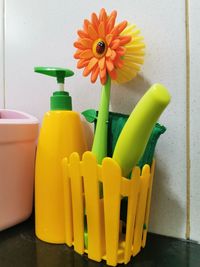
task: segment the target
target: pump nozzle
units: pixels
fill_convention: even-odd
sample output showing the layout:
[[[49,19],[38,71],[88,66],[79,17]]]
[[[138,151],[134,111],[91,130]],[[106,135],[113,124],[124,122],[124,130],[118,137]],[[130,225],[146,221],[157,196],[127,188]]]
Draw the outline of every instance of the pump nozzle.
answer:
[[[57,82],[59,86],[58,91],[54,92],[52,97],[51,98],[51,110],[70,110],[72,109],[71,98],[68,92],[64,91],[64,81],[66,77],[69,77],[74,75],[74,72],[68,69],[53,67],[35,67],[34,70],[35,72],[39,73],[53,77],[55,77],[57,78]]]
[[[64,81],[65,77],[69,77],[74,75],[74,72],[68,69],[59,68],[55,67],[35,67],[34,70],[35,72],[43,74],[54,77],[58,78],[57,79],[57,83],[63,83],[64,85]]]

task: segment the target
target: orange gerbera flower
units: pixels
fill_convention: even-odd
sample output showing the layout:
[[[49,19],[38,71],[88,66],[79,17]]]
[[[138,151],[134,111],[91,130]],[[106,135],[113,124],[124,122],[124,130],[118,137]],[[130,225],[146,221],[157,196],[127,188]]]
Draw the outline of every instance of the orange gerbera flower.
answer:
[[[94,12],[91,16],[91,21],[85,19],[84,21],[83,30],[78,30],[79,39],[73,44],[77,49],[74,57],[79,60],[77,64],[77,68],[84,68],[83,75],[88,76],[91,72],[91,82],[94,83],[99,76],[102,84],[105,84],[107,80],[107,75],[109,75],[113,81],[117,79],[117,74],[116,70],[123,66],[123,61],[121,58],[125,53],[126,50],[125,45],[132,40],[132,35],[120,35],[127,25],[127,21],[124,21],[115,26],[115,22],[117,14],[117,11],[112,11],[110,15],[107,14],[104,8],[102,8],[98,17]]]

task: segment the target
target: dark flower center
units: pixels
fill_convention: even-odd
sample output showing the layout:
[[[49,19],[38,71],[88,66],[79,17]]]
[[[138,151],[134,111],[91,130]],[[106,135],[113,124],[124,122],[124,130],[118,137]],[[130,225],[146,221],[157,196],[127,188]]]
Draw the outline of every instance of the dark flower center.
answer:
[[[103,41],[99,41],[96,46],[96,52],[101,55],[102,54],[105,52],[106,46],[105,42]]]
[[[105,53],[106,55],[107,48],[108,48],[106,43],[104,39],[100,38],[95,41],[94,42],[92,48],[93,53],[96,58],[100,58],[104,57]]]

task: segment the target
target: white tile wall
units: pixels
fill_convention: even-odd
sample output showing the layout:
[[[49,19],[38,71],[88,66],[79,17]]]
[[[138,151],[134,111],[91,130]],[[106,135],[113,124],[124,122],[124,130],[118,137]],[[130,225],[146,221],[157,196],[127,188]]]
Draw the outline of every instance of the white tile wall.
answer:
[[[76,71],[76,76],[68,80],[66,86],[72,95],[75,109],[79,111],[89,108],[97,108],[99,100],[100,90],[100,84],[92,85],[88,78],[83,78],[80,71],[76,70],[76,63],[72,56],[74,52],[73,43],[76,38],[76,30],[80,28],[84,18],[88,18],[92,11],[98,12],[103,5],[109,11],[114,9],[118,10],[118,20],[126,19],[131,22],[135,22],[141,28],[147,45],[146,58],[143,70],[137,79],[124,86],[112,86],[111,106],[112,110],[125,113],[130,113],[134,105],[150,85],[156,82],[161,82],[169,88],[172,96],[172,102],[160,120],[168,129],[166,134],[162,136],[159,142],[156,155],[157,161],[156,174],[154,184],[152,204],[150,230],[154,232],[166,235],[184,238],[186,226],[186,125],[185,117],[186,107],[186,74],[185,25],[185,1],[179,0],[175,1],[171,0],[163,1],[130,0],[106,1],[90,0],[81,1],[77,0],[71,1],[60,0],[59,2],[51,0],[47,1],[36,0],[32,1],[25,1],[6,0],[6,52],[5,57],[6,107],[22,110],[31,113],[41,119],[43,114],[49,107],[49,97],[52,91],[57,87],[53,78],[43,77],[33,72],[33,67],[37,65],[58,66],[71,68]],[[198,239],[196,230],[198,225],[196,220],[192,226],[192,239]],[[193,194],[195,199],[191,203],[194,210],[198,202],[196,189]],[[196,63],[199,58],[194,56],[194,60]],[[198,11],[194,10],[197,18]],[[196,171],[199,162],[196,162]],[[193,38],[196,42],[197,35]]]
[[[200,62],[199,58],[200,52],[200,38],[199,31],[200,19],[199,15],[200,11],[200,2],[197,0],[191,0],[190,3],[190,50],[191,62],[190,67],[191,73],[190,77],[191,81],[191,111],[190,115],[191,125],[191,183],[191,238],[200,242],[200,190],[199,192],[200,186],[199,168],[200,158],[200,147],[199,143],[200,129],[199,117],[200,111],[200,106],[199,102],[200,96],[200,79],[199,75],[200,71]]]
[[[4,92],[3,77],[4,79],[3,74],[3,0],[0,0],[0,108],[1,108],[5,107],[3,105],[4,99],[3,101],[4,97]]]

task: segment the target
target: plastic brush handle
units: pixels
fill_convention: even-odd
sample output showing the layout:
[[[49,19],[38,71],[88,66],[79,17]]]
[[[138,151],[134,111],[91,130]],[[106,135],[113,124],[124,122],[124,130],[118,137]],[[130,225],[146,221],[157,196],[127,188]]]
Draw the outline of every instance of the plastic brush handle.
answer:
[[[146,146],[151,133],[154,126],[160,116],[169,103],[171,98],[169,93],[167,89],[163,85],[159,84],[154,84],[145,94],[138,103],[132,112],[123,129],[117,141],[113,155],[113,159],[115,159],[121,167],[123,176],[127,177],[134,166],[135,166],[142,155]]]

